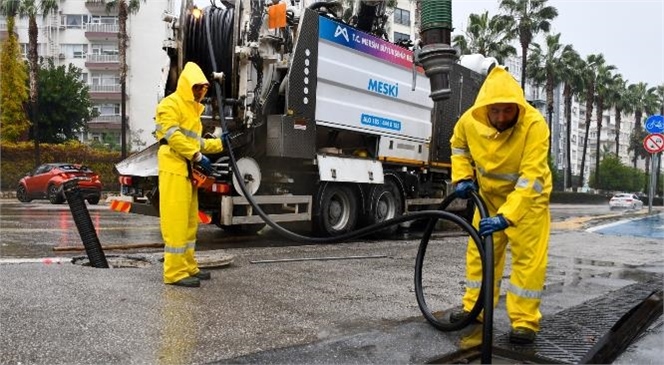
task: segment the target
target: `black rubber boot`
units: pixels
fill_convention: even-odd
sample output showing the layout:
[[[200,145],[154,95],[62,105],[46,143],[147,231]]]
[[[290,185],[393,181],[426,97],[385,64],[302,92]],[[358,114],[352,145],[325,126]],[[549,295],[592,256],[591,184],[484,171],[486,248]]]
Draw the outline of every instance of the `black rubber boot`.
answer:
[[[449,319],[450,323],[456,323],[461,321],[466,317],[468,316],[470,312],[468,312],[462,309],[457,309],[451,312]],[[478,324],[476,323],[481,323],[476,317],[471,323]]]
[[[200,270],[199,272],[193,275],[192,276],[197,278],[201,280],[209,280],[211,279],[211,275],[210,272]]]
[[[167,283],[170,285],[180,286],[187,287],[200,287],[200,280],[196,277],[191,277],[191,276],[172,283]]]
[[[509,342],[516,344],[529,344],[533,343],[536,337],[536,332],[531,329],[523,327],[516,327],[511,330],[509,336]]]

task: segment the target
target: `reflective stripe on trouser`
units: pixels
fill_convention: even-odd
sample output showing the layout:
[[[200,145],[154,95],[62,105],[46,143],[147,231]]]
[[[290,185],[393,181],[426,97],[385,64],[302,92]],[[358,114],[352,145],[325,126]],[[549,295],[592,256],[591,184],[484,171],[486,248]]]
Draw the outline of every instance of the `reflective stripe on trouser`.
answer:
[[[505,260],[507,243],[509,240],[512,259],[512,264],[509,283],[507,287],[506,303],[507,311],[512,327],[525,327],[538,331],[541,314],[539,310],[546,272],[548,245],[550,226],[550,215],[548,206],[535,208],[524,217],[517,227],[511,227],[501,232],[493,233],[494,249],[494,309],[498,302],[500,291],[499,284],[502,278]],[[481,282],[481,262],[475,243],[469,239],[466,257],[466,291],[463,298],[463,306],[466,311],[470,311],[478,298]],[[490,202],[485,198],[491,216],[496,214],[496,209],[492,209]],[[473,226],[478,227],[479,217],[477,210],[473,220]]]
[[[178,281],[198,272],[198,266],[194,256],[197,230],[198,226],[198,201],[197,192],[187,177],[159,171],[160,222],[162,237],[165,245],[164,252],[164,283],[172,283]]]

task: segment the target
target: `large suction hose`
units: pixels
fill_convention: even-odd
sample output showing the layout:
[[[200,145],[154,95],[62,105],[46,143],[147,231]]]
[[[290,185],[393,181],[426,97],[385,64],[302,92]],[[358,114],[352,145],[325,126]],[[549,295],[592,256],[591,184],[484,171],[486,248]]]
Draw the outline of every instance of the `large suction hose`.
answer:
[[[484,310],[481,352],[482,363],[491,363],[492,354],[493,332],[494,258],[493,240],[491,235],[487,236],[482,240],[474,226],[468,233],[477,246],[482,264],[482,282],[477,301],[468,315],[463,319],[455,323],[443,322],[436,318],[428,307],[423,293],[422,280],[422,270],[429,239],[437,223],[437,219],[431,219],[428,223],[423,235],[417,254],[415,270],[415,291],[419,307],[425,318],[436,328],[443,331],[455,331],[465,327],[478,317],[483,308]],[[477,193],[471,192],[472,199],[477,207],[480,218],[488,217],[489,213],[484,202]],[[439,209],[444,210],[453,201],[457,198],[455,194],[449,196],[440,204]]]
[[[232,147],[226,119],[221,118],[223,132],[221,137],[224,149],[229,155],[230,165],[244,196],[257,214],[272,228],[285,238],[298,242],[313,243],[335,243],[361,237],[399,223],[423,219],[431,219],[421,240],[416,263],[416,292],[418,303],[423,314],[432,325],[441,330],[455,330],[464,327],[477,317],[484,306],[484,325],[482,351],[482,363],[491,363],[493,308],[493,243],[490,235],[483,241],[476,229],[464,218],[444,210],[456,197],[455,193],[449,196],[441,203],[439,210],[430,210],[415,212],[397,217],[354,231],[337,236],[324,238],[304,236],[283,228],[272,220],[256,202],[244,183],[244,179],[237,166],[236,160]],[[482,263],[483,280],[480,295],[484,302],[478,300],[471,312],[464,320],[452,325],[444,325],[432,316],[425,303],[421,285],[421,273],[422,263],[427,245],[436,223],[440,219],[451,222],[459,226],[470,235],[477,246]],[[217,65],[210,28],[211,21],[208,17],[205,23],[205,28],[212,73],[217,72]],[[221,115],[223,115],[224,100],[223,93],[219,80],[214,82],[218,107]],[[479,211],[481,217],[488,217],[488,212],[484,203],[477,193],[473,193],[472,197]]]

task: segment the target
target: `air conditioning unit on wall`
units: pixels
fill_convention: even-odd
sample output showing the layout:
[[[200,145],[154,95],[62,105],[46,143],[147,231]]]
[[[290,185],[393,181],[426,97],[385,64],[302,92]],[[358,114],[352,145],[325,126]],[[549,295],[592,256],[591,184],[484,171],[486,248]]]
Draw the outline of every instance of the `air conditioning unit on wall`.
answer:
[[[67,57],[66,56],[64,53],[60,53],[58,56],[58,59],[63,60]]]

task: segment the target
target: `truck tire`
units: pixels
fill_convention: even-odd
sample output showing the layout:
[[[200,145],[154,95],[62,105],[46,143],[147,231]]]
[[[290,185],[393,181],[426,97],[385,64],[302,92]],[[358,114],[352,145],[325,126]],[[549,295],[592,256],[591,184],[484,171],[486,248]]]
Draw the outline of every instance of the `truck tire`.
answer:
[[[403,196],[395,180],[393,179],[385,179],[385,183],[380,185],[376,185],[370,189],[370,208],[365,218],[365,222],[367,226],[383,222],[390,219],[403,215]],[[398,230],[398,225],[392,225],[371,235],[377,237],[388,237],[394,234]]]
[[[346,185],[333,183],[322,183],[319,188],[315,205],[314,228],[319,235],[326,236],[336,236],[353,230],[357,223],[358,218],[357,199],[356,195],[350,187]]]

